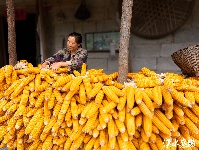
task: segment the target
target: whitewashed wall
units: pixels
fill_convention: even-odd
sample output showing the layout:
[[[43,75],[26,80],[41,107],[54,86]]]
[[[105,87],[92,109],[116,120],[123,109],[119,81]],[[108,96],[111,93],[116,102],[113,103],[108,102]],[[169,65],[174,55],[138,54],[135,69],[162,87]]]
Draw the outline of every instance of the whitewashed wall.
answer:
[[[87,6],[91,13],[91,17],[85,21],[81,21],[75,18],[74,14],[79,4],[79,0],[75,0],[67,4],[61,5],[61,10],[64,12],[65,18],[60,18],[56,16],[60,11],[60,7],[57,5],[53,5],[50,11],[46,12],[45,16],[46,24],[46,31],[48,43],[47,46],[48,51],[46,57],[51,55],[57,51],[58,49],[62,48],[64,35],[65,36],[74,31],[78,32],[82,34],[84,38],[83,47],[85,47],[85,34],[92,32],[116,31],[120,31],[120,24],[119,20],[117,16],[117,0],[95,0],[95,3],[91,0],[86,0]],[[139,71],[142,67],[146,67],[157,72],[157,73],[164,72],[173,72],[180,73],[180,69],[174,64],[171,58],[171,54],[181,48],[191,45],[199,43],[199,10],[197,9],[199,6],[199,1],[196,1],[193,13],[187,22],[179,29],[174,33],[160,39],[152,40],[144,39],[131,34],[130,44],[129,53],[130,51],[129,68],[129,72],[135,72]],[[110,73],[114,72],[118,70],[118,53],[115,58],[110,58],[110,53],[106,53],[96,52],[98,53],[89,52],[88,65],[89,68],[102,68],[106,73]]]

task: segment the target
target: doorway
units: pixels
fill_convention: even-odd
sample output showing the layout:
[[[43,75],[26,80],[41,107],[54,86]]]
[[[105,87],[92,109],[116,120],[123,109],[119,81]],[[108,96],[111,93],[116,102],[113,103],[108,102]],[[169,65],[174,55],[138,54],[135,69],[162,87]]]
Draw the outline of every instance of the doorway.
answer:
[[[27,14],[27,16],[26,20],[16,20],[15,23],[16,41],[16,47],[17,57],[17,61],[24,60],[26,60],[34,66],[36,66],[37,65],[36,60],[36,55],[37,51],[36,46],[36,37],[37,33],[36,29],[37,25],[37,15],[35,14]],[[4,16],[3,21],[4,38],[5,43],[6,59],[6,64],[10,63],[9,62],[8,55],[8,27],[6,18]]]

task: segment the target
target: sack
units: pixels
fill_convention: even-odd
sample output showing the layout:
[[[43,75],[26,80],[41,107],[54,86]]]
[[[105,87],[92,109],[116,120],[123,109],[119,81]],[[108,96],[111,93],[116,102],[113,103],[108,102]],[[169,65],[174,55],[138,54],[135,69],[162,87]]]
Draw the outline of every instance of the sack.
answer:
[[[77,19],[84,20],[88,19],[90,17],[90,13],[88,9],[87,8],[85,1],[86,0],[82,0],[81,4],[77,10],[75,14],[75,16]]]

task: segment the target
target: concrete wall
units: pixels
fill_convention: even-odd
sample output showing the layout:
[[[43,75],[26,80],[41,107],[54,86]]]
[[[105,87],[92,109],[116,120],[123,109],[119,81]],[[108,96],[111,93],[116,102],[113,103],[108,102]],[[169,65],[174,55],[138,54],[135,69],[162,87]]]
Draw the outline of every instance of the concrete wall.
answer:
[[[87,0],[86,3],[89,10],[91,14],[90,18],[84,21],[80,21],[74,17],[75,12],[80,2],[79,0],[71,1],[66,4],[62,0],[60,4],[50,1],[51,5],[51,9],[45,12],[45,21],[46,29],[45,29],[47,41],[47,47],[48,51],[44,57],[48,57],[57,51],[57,50],[62,48],[63,42],[64,37],[70,33],[74,31],[81,33],[84,37],[83,41],[83,47],[85,47],[85,34],[92,32],[116,31],[120,31],[120,24],[119,20],[117,16],[118,8],[117,10],[118,5],[116,0],[95,0],[93,3],[93,0]],[[199,1],[196,1],[193,13],[187,22],[179,29],[174,33],[160,39],[152,40],[141,38],[131,34],[129,51],[130,53],[129,66],[130,72],[135,72],[139,71],[142,67],[146,67],[157,72],[157,73],[164,72],[173,72],[180,73],[180,69],[174,64],[170,56],[174,52],[181,48],[198,43],[199,41],[199,10],[197,9],[199,6]],[[106,73],[111,73],[118,70],[118,52],[114,58],[111,58],[109,52],[89,52],[88,65],[89,69],[94,68],[103,68]]]

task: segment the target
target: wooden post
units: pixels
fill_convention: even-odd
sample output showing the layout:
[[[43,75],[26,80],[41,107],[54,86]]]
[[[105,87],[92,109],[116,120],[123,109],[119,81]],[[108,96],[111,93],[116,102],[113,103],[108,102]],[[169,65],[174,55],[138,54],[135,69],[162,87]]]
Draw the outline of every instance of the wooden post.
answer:
[[[118,69],[118,82],[123,83],[127,81],[128,70],[128,66],[129,50],[129,46],[130,32],[131,24],[132,12],[133,0],[123,0],[122,7],[121,25],[120,34],[120,39],[119,52]]]
[[[14,0],[6,0],[7,11],[7,15],[8,31],[8,48],[9,60],[9,64],[14,66],[17,62],[16,44],[16,40],[15,25],[15,15],[14,4]]]

